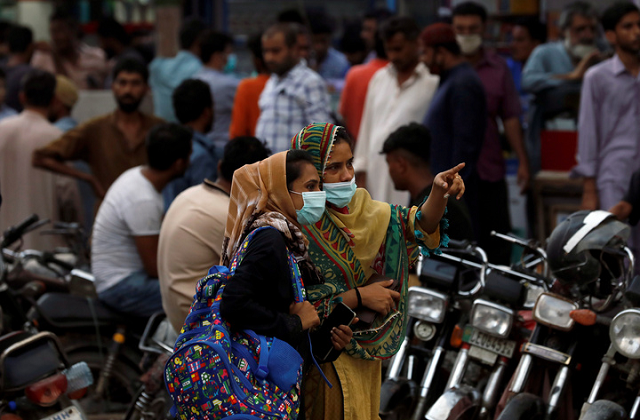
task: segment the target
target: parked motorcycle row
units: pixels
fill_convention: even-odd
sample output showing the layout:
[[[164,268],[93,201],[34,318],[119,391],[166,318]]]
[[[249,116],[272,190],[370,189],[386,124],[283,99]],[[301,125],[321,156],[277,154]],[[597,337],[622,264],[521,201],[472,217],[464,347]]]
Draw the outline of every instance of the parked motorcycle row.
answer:
[[[545,247],[507,235],[495,235],[523,249],[521,261],[509,267],[491,264],[483,250],[471,243],[452,241],[445,253],[421,260],[416,270],[421,284],[409,289],[407,333],[398,353],[391,359],[382,382],[380,415],[383,420],[558,419],[602,420],[607,419],[640,419],[640,278],[633,278],[634,260],[626,244],[629,229],[606,212],[578,212],[555,228]],[[66,237],[69,246],[52,253],[20,249],[20,237],[46,224],[35,215],[3,233],[0,266],[0,420],[59,419],[84,420],[97,413],[123,413],[126,420],[170,419],[171,404],[163,383],[164,362],[172,352],[176,335],[162,313],[148,319],[133,319],[111,311],[98,301],[89,271],[84,233],[76,225],[56,225],[48,233]]]
[[[484,251],[470,244],[453,242],[444,254],[422,260],[417,269],[421,285],[409,289],[408,332],[400,350],[391,362],[382,386],[380,414],[383,419],[440,420],[465,419],[529,420],[572,419],[590,420],[619,419],[640,419],[640,277],[633,278],[634,263],[632,252],[625,246],[629,228],[605,212],[578,212],[554,229],[545,249],[532,242],[500,234],[494,235],[524,249],[521,262],[511,267],[497,266],[488,262]]]

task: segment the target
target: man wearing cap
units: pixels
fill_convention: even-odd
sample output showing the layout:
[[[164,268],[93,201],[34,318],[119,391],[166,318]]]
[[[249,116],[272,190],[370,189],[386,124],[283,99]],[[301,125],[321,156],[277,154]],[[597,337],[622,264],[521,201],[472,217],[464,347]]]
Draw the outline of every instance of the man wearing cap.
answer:
[[[78,122],[71,116],[71,112],[78,99],[78,91],[74,83],[68,78],[62,75],[56,75],[56,87],[54,96],[50,110],[50,119],[54,121],[54,125],[62,131],[66,132],[76,127]]]
[[[478,201],[477,186],[478,182],[477,163],[483,143],[487,117],[485,92],[481,80],[471,65],[463,58],[452,27],[444,23],[436,23],[425,28],[422,33],[423,53],[422,60],[432,73],[440,74],[440,84],[423,123],[430,131],[432,136],[430,155],[431,170],[434,174],[454,165],[453,162],[466,162],[465,168],[460,172],[468,189],[464,198],[471,214],[475,237],[478,238]]]

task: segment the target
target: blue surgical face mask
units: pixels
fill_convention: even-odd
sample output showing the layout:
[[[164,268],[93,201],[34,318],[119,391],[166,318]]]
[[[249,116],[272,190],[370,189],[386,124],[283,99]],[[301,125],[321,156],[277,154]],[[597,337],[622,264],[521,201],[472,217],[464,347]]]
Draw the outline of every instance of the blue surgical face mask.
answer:
[[[326,202],[326,195],[325,191],[300,192],[290,191],[292,193],[302,195],[304,204],[302,209],[296,211],[298,222],[302,225],[312,225],[320,220],[324,211]]]
[[[224,74],[230,74],[235,72],[237,65],[237,55],[234,53],[230,53],[228,56],[227,61],[223,70]]]
[[[339,208],[342,208],[348,205],[356,191],[355,177],[354,176],[350,182],[327,183],[323,184],[323,189],[326,193],[327,201]]]

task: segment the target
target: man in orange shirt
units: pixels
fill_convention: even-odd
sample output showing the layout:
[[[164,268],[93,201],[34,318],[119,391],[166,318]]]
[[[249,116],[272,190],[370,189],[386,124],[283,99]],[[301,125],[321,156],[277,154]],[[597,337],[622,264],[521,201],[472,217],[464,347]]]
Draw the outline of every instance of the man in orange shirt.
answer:
[[[357,141],[362,116],[369,83],[374,74],[380,69],[386,66],[389,62],[386,57],[383,41],[377,32],[375,50],[377,56],[365,64],[353,66],[348,72],[345,79],[345,84],[341,96],[339,111],[344,120],[344,125],[353,138]]]
[[[258,103],[260,95],[269,79],[270,75],[264,61],[262,53],[261,34],[250,38],[248,42],[248,46],[253,56],[253,62],[258,75],[255,77],[242,80],[238,86],[235,97],[229,134],[230,139],[242,136],[254,136],[257,122],[260,115],[260,110]]]

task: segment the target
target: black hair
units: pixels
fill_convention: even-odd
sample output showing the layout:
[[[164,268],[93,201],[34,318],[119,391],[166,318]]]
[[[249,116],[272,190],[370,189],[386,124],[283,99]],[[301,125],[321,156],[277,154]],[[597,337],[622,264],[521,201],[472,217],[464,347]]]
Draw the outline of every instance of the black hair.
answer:
[[[115,66],[112,73],[113,77],[113,80],[115,80],[121,72],[134,73],[139,74],[143,79],[145,83],[147,83],[149,75],[148,69],[146,65],[139,60],[134,58],[129,58],[125,57],[118,61]]]
[[[380,32],[383,41],[387,42],[397,34],[402,33],[407,40],[416,41],[420,34],[420,29],[415,20],[412,17],[398,16],[397,17],[393,17],[386,21],[381,25]]]
[[[302,170],[301,169],[304,162],[308,162],[312,165],[314,165],[312,156],[307,152],[303,150],[290,150],[287,152],[286,163],[286,180],[287,188],[290,190],[292,187],[293,182],[297,180],[301,175]]]
[[[563,10],[560,16],[558,21],[558,25],[562,31],[568,29],[571,25],[575,16],[582,16],[591,19],[598,20],[598,13],[596,9],[589,3],[584,1],[576,1],[566,5]]]
[[[55,75],[45,71],[37,69],[32,69],[21,79],[21,90],[25,96],[26,104],[35,107],[47,107],[50,105],[55,93],[56,83]]]
[[[175,89],[172,94],[172,104],[178,121],[182,124],[186,124],[199,118],[203,114],[204,110],[213,106],[213,101],[209,85],[202,80],[192,79],[186,79],[179,85]]]
[[[247,42],[247,46],[250,51],[254,57],[264,64],[264,59],[262,49],[262,33],[258,34],[255,34],[250,37]]]
[[[325,34],[329,34],[329,35],[333,33],[333,23],[330,17],[324,13],[318,13],[309,16],[309,26],[312,34],[315,35]]]
[[[285,23],[278,23],[270,27],[264,32],[263,37],[270,38],[274,36],[279,33],[283,34],[286,46],[290,48],[294,47],[297,43],[297,38],[300,28],[304,28],[304,26],[296,23]]]
[[[33,33],[31,29],[27,27],[18,25],[14,25],[7,30],[6,39],[11,53],[22,53],[26,52],[33,41]]]
[[[76,18],[72,15],[67,7],[57,7],[54,11],[50,17],[49,22],[57,21],[61,21],[70,26],[73,31],[76,32],[78,28],[78,22]]]
[[[431,135],[429,129],[422,125],[414,122],[400,127],[390,134],[383,144],[383,148],[380,154],[386,154],[398,150],[403,150],[409,153],[409,155],[419,159],[424,164],[428,165],[430,162]]]
[[[515,26],[520,26],[527,29],[529,35],[532,39],[537,41],[541,43],[545,43],[547,38],[547,29],[545,25],[536,17],[524,17],[519,19],[515,21]]]
[[[180,29],[179,34],[180,48],[184,50],[190,49],[198,40],[200,36],[207,28],[205,24],[201,19],[192,17],[184,21]]]
[[[192,131],[178,124],[172,123],[166,123],[153,127],[149,132],[145,141],[147,150],[148,166],[155,170],[162,171],[168,170],[178,159],[188,159],[191,152]]]
[[[207,30],[200,36],[200,57],[203,63],[208,63],[213,55],[214,53],[224,52],[227,47],[233,44],[233,40],[229,35],[213,30]]]
[[[604,31],[615,31],[616,27],[620,22],[627,14],[639,11],[638,7],[634,4],[629,2],[617,2],[605,10],[603,13],[601,20]]]
[[[0,19],[0,43],[4,43],[5,42],[8,31],[13,25],[12,23],[6,20]]]
[[[378,8],[365,13],[363,18],[364,20],[369,19],[374,19],[379,22],[380,22],[389,18],[393,16],[393,12],[386,8]]]
[[[296,23],[304,25],[306,24],[306,20],[302,14],[298,9],[288,9],[279,13],[277,17],[276,21],[280,23]]]
[[[362,29],[362,25],[358,22],[356,22],[347,25],[344,29],[343,34],[341,38],[340,45],[340,50],[344,53],[354,53],[362,51],[363,52],[367,50],[364,40],[361,38],[360,34]]]
[[[267,147],[265,143],[254,137],[248,136],[241,136],[230,140],[225,146],[222,160],[220,162],[220,176],[231,183],[234,172],[242,166],[260,161],[267,158],[271,154],[271,150]]]
[[[381,33],[379,27],[375,34],[375,40],[374,49],[376,54],[376,58],[387,59],[386,51],[384,47],[384,42],[382,39]]]
[[[117,20],[112,17],[104,17],[99,21],[97,29],[97,34],[104,38],[111,38],[115,39],[123,45],[128,46],[131,42],[131,38],[123,26]]]
[[[471,1],[467,1],[459,4],[453,8],[452,13],[452,17],[459,16],[476,16],[480,17],[483,23],[487,21],[487,12],[485,8],[481,5],[477,3]]]
[[[5,80],[6,78],[6,74],[5,70],[1,67],[0,68],[0,80]]]
[[[338,144],[342,142],[346,142],[349,146],[352,152],[355,146],[355,143],[353,139],[348,132],[344,127],[339,127],[336,132],[336,139],[333,144]]]

